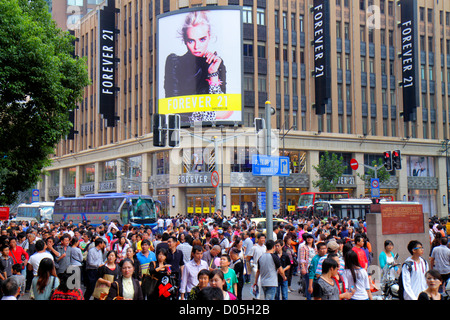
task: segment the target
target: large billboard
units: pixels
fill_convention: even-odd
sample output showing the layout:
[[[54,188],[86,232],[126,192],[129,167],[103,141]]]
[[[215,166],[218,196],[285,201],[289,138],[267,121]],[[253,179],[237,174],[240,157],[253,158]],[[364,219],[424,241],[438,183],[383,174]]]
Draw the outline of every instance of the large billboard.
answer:
[[[157,29],[157,113],[164,114],[179,114],[181,118],[181,126],[189,126],[200,121],[203,125],[218,124],[231,124],[242,121],[242,16],[240,7],[230,6],[181,10],[158,16]]]
[[[402,76],[403,98],[403,109],[404,121],[411,121],[415,110],[420,106],[420,87],[418,41],[418,5],[417,0],[400,1],[401,7],[401,22],[402,58]]]

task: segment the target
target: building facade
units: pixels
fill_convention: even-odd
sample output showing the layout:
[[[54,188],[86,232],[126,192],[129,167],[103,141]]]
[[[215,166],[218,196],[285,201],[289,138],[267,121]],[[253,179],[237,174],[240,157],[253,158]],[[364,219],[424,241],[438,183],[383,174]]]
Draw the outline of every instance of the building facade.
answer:
[[[98,13],[104,3],[95,6],[81,18],[75,32],[77,39],[74,53],[85,60],[93,83],[85,89],[84,97],[75,113],[74,138],[62,140],[55,150],[53,162],[39,187],[41,198],[53,200],[60,196],[80,196],[90,193],[113,192],[132,192],[152,195],[163,203],[163,213],[209,213],[216,208],[216,195],[221,194],[224,212],[229,215],[232,209],[248,212],[259,212],[258,193],[265,191],[264,179],[251,173],[251,158],[258,150],[258,137],[255,133],[254,118],[264,118],[265,101],[270,101],[276,112],[271,121],[279,154],[290,157],[290,177],[273,179],[275,189],[280,191],[281,205],[295,205],[301,192],[314,191],[313,182],[318,179],[315,169],[324,150],[342,155],[348,168],[338,183],[338,189],[348,191],[352,197],[370,197],[370,187],[357,176],[365,174],[364,164],[369,165],[387,150],[401,150],[403,169],[392,172],[390,180],[381,185],[381,195],[398,200],[420,201],[426,214],[444,216],[448,215],[448,186],[446,153],[450,116],[450,1],[418,0],[421,105],[409,123],[403,120],[402,89],[399,85],[402,79],[400,8],[394,0],[330,0],[331,64],[331,96],[324,115],[316,115],[314,103],[314,33],[313,0],[116,0],[116,27],[119,31],[116,40],[116,86],[121,89],[115,93],[117,124],[109,128],[98,111],[99,80]],[[180,148],[158,148],[153,146],[152,117],[157,111],[156,43],[157,35],[164,36],[164,31],[156,28],[157,16],[173,11],[201,6],[238,6],[242,8],[243,30],[243,54],[243,122],[229,126],[195,127],[182,130],[182,141]],[[211,174],[215,170],[220,175],[220,194],[212,184]],[[349,165],[351,158],[360,163],[358,170],[352,170]],[[195,139],[193,133],[203,138]]]

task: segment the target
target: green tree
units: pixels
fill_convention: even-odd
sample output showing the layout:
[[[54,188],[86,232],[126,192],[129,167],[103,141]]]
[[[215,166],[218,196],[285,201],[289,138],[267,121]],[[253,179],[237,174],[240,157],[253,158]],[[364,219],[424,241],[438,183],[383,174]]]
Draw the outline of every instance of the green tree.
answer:
[[[14,202],[18,192],[29,189],[38,181],[43,168],[50,164],[49,155],[54,153],[55,146],[70,130],[69,112],[74,109],[83,92],[83,88],[89,84],[87,69],[85,60],[73,57],[73,45],[74,37],[58,28],[52,19],[45,0],[0,0],[0,169],[0,204],[10,204]]]
[[[388,182],[390,179],[390,174],[386,169],[384,166],[382,157],[377,160],[379,161],[373,160],[371,166],[380,168],[382,169],[378,169],[377,174],[377,178],[379,179],[380,183]],[[367,183],[370,183],[371,179],[376,177],[375,176],[375,170],[371,169],[367,169],[367,173],[363,175],[357,173],[357,176],[361,179]]]
[[[336,186],[340,177],[341,178],[347,167],[344,163],[343,157],[338,157],[338,155],[332,152],[331,157],[328,152],[329,151],[325,151],[324,155],[322,155],[318,166],[313,166],[317,173],[318,173],[319,179],[313,182],[313,187],[318,188],[322,192],[327,192],[336,190]]]

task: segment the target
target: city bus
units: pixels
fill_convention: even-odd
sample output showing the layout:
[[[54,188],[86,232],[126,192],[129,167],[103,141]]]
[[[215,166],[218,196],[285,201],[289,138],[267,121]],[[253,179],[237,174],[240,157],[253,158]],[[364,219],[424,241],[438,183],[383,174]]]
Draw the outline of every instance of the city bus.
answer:
[[[349,199],[349,192],[339,192],[309,192],[301,193],[298,203],[297,208],[297,214],[310,214],[313,208],[314,203],[317,201],[326,201],[338,199]]]
[[[161,202],[153,200],[151,196],[120,193],[106,193],[102,194],[91,194],[80,197],[58,197],[55,202],[54,221],[67,221],[72,220],[75,224],[89,220],[92,226],[98,225],[105,221],[109,223],[114,220],[118,221],[120,225],[130,224],[133,226],[139,226],[144,225],[152,227],[156,226],[157,215],[160,210]]]
[[[325,201],[319,201],[314,204],[313,211],[314,216],[319,217],[328,217],[335,216],[339,219],[346,217],[355,220],[361,219],[365,220],[368,213],[370,213],[371,205],[373,204],[372,199],[365,198],[361,199],[344,199]],[[410,205],[413,204],[419,204],[416,202],[411,202],[391,201],[387,199],[381,199],[379,203],[384,204],[402,205],[406,204]]]
[[[346,217],[356,220],[360,218],[365,219],[367,213],[370,213],[370,208],[373,203],[371,199],[338,199],[340,200],[319,201],[315,202],[313,208],[313,215],[317,217],[328,217],[335,216],[339,219]]]
[[[42,224],[46,220],[52,222],[53,220],[54,206],[54,202],[35,202],[27,204],[24,203],[19,205],[17,211],[17,216],[12,220],[17,221],[34,221]]]

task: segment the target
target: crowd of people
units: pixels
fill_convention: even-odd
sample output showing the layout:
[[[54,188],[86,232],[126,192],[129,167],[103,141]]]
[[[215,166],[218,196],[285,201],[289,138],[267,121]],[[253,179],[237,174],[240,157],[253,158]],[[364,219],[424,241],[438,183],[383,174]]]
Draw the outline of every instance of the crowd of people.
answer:
[[[402,298],[409,300],[444,299],[443,288],[450,275],[450,250],[447,244],[448,235],[444,220],[430,219],[430,237],[431,251],[428,258],[424,257],[423,246],[419,241],[411,241],[407,247],[411,255],[401,267],[385,269],[395,261],[394,244],[388,239],[379,257],[374,257],[364,221],[347,219],[286,216],[287,223],[275,224],[271,239],[257,229],[250,217],[234,216],[225,218],[220,210],[211,215],[195,216],[158,217],[155,227],[120,225],[115,221],[94,226],[88,221],[78,224],[68,221],[38,223],[25,221],[2,222],[0,239],[0,275],[2,299],[19,299],[28,293],[31,299],[41,300],[243,300],[244,283],[251,285],[252,299],[287,300],[292,288],[293,276],[299,276],[299,291],[308,300],[370,300],[378,289],[367,270],[371,264],[375,264],[401,278]]]

